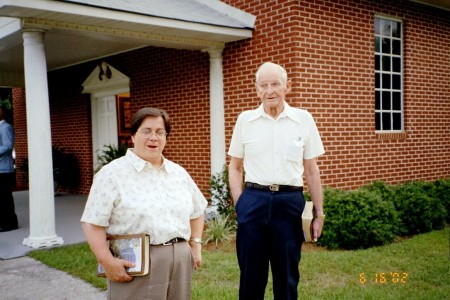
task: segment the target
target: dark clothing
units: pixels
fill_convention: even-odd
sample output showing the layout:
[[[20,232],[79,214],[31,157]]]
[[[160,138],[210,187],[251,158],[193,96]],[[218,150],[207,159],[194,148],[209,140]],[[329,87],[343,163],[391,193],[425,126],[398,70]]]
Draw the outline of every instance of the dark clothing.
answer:
[[[267,283],[269,268],[269,262],[273,275],[273,291],[275,300],[284,300],[297,299],[297,288],[300,276],[298,267],[301,255],[301,247],[303,240],[301,216],[305,205],[305,200],[301,191],[273,192],[250,188],[245,188],[238,201],[236,207],[238,227],[237,232],[237,251],[239,266],[241,271],[239,299],[244,300],[264,300],[264,294]]]
[[[13,127],[4,120],[0,120],[0,232],[12,230],[18,228],[18,224],[17,217],[15,213],[14,199],[13,198],[12,191],[15,186],[15,182],[14,161],[12,155],[15,137]]]
[[[5,231],[14,229],[18,228],[17,216],[15,212],[15,208],[13,196],[12,191],[15,185],[15,173],[0,173],[0,207],[1,205],[0,214],[0,230]]]

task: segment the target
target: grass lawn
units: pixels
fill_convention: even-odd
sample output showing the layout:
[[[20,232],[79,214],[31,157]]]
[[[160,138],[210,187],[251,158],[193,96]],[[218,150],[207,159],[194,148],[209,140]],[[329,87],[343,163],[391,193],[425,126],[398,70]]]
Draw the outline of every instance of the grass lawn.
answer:
[[[450,278],[449,227],[445,229],[415,236],[397,243],[365,250],[349,251],[330,251],[307,244],[303,247],[300,267],[301,277],[299,288],[299,299],[306,299],[437,299],[449,299],[450,291]],[[192,300],[236,300],[238,293],[239,271],[236,258],[234,244],[228,243],[217,248],[213,245],[204,246],[202,268],[195,272],[192,294]],[[31,251],[30,256],[50,266],[67,272],[83,279],[102,289],[106,288],[105,279],[95,277],[96,261],[87,244],[64,246],[46,250]],[[273,299],[270,278],[266,293],[266,299]]]

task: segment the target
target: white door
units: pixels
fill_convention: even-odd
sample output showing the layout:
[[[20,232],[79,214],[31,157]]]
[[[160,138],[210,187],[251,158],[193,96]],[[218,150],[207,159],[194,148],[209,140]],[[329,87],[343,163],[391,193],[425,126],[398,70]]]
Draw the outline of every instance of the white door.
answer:
[[[111,96],[95,97],[92,104],[93,145],[94,149],[94,168],[97,167],[97,154],[102,154],[102,150],[104,150],[106,146],[112,145],[117,146],[118,144],[117,122],[116,105],[116,95]]]
[[[129,86],[130,81],[128,77],[106,62],[102,62],[101,65],[96,66],[83,83],[83,93],[89,93],[91,96],[91,107],[93,155],[94,169],[98,167],[97,160],[97,154],[102,154],[105,145],[118,145],[118,133],[116,107],[116,95],[123,94],[129,94],[130,91]],[[105,74],[104,72],[109,69],[109,76],[99,76],[99,68],[101,69],[100,74]]]

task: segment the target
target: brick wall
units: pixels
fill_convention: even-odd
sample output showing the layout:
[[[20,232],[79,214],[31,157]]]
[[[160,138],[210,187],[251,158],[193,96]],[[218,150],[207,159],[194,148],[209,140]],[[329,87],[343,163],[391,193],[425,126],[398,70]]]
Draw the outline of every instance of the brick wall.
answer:
[[[172,122],[172,130],[168,138],[164,153],[167,158],[176,162],[185,168],[203,191],[208,188],[210,175],[210,143],[209,134],[210,130],[209,95],[209,58],[207,53],[196,51],[187,51],[150,47],[103,59],[131,79],[130,92],[133,113],[144,106],[160,107],[168,112]],[[88,194],[93,176],[91,109],[90,95],[82,93],[82,84],[99,62],[93,61],[68,68],[50,72],[48,76],[52,135],[52,144],[64,148],[67,152],[75,154],[79,162],[80,174],[80,184],[76,189],[58,188],[59,191]],[[25,105],[24,95],[20,93],[21,89],[16,89],[15,100],[15,113],[19,114]],[[22,145],[17,145],[20,158],[27,157],[26,140],[21,140]],[[26,137],[26,123],[16,125],[19,133],[24,132]],[[20,187],[27,188],[27,180]]]
[[[172,128],[164,152],[165,157],[183,166],[203,191],[208,188],[210,175],[210,122],[209,99],[209,58],[207,53],[196,51],[187,51],[152,47],[135,51],[130,55],[118,56],[108,61],[114,66],[120,66],[119,71],[131,76],[131,94],[133,111],[146,106],[158,107],[166,110],[171,118]]]
[[[92,166],[93,162],[91,114],[90,97],[86,94],[82,94],[82,89],[81,84],[93,69],[87,69],[86,66],[77,66],[66,70],[60,70],[48,73],[50,110],[52,137],[52,145],[62,148],[67,153],[74,154],[78,162],[80,179],[79,184],[72,187],[59,187],[58,191],[74,193],[88,193],[92,179]]]
[[[16,151],[16,189],[19,190],[28,189],[28,172],[27,165],[24,160],[28,157],[27,138],[26,112],[25,101],[25,90],[16,88],[12,90],[13,108],[14,120],[15,142],[14,146]]]
[[[376,180],[381,180],[394,184],[412,180],[429,180],[450,176],[450,61],[450,20],[450,13],[407,1],[240,1],[230,0],[225,2],[257,16],[254,37],[250,40],[229,44],[224,53],[224,76],[227,132],[226,137],[228,147],[234,122],[241,111],[259,105],[254,88],[254,73],[261,62],[272,61],[284,65],[293,83],[293,92],[287,97],[290,105],[306,109],[312,113],[317,123],[327,152],[319,161],[324,185],[348,189],[354,188]],[[397,135],[374,134],[374,46],[373,27],[375,14],[400,18],[404,23],[404,104],[406,133]]]
[[[258,1],[228,0],[223,1],[257,16],[253,39],[227,44],[223,54],[226,138],[227,150],[237,115],[244,110],[257,107],[261,101],[255,95],[254,74],[261,63],[271,61],[284,65],[293,83],[293,89],[287,100],[290,105],[307,109],[315,117],[327,152],[319,160],[324,186],[351,189],[376,180],[383,180],[394,185],[409,180],[431,180],[441,177],[450,177],[450,60],[449,13],[408,1]],[[185,167],[203,191],[207,190],[210,173],[209,56],[203,52],[149,47],[103,59],[131,79],[130,93],[133,111],[145,106],[159,107],[167,110],[173,121],[173,130],[168,139],[165,156]],[[94,61],[49,73],[52,137],[52,142],[76,154],[82,171],[80,186],[76,192],[87,194],[92,181],[92,149],[89,95],[81,94],[81,84],[100,61]],[[374,50],[373,26],[375,13],[402,19],[404,26],[404,88],[405,134],[375,134],[374,127]],[[14,93],[15,123],[24,112],[24,91],[15,89]],[[26,157],[26,141],[21,140],[16,143],[19,158]],[[26,136],[26,124],[22,122],[14,125],[19,136]]]

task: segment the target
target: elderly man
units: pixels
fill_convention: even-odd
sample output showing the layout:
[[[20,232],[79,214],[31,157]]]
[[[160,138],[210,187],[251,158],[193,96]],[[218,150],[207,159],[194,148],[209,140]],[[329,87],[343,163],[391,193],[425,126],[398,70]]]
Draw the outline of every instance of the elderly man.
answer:
[[[237,255],[241,273],[239,295],[240,299],[263,299],[268,278],[269,262],[273,279],[273,290],[275,299],[297,299],[297,288],[300,277],[298,267],[300,260],[303,239],[301,218],[305,203],[303,195],[303,175],[305,176],[314,205],[316,217],[313,222],[313,237],[316,241],[321,234],[324,218],[322,189],[319,169],[315,159],[324,153],[322,142],[314,120],[307,111],[289,106],[284,99],[291,89],[291,83],[284,68],[274,63],[264,63],[256,73],[256,92],[262,103],[257,109],[245,111],[238,117],[228,153],[231,157],[229,168],[229,178],[231,191],[236,207],[238,225],[237,234]],[[245,169],[245,189],[242,184]]]

